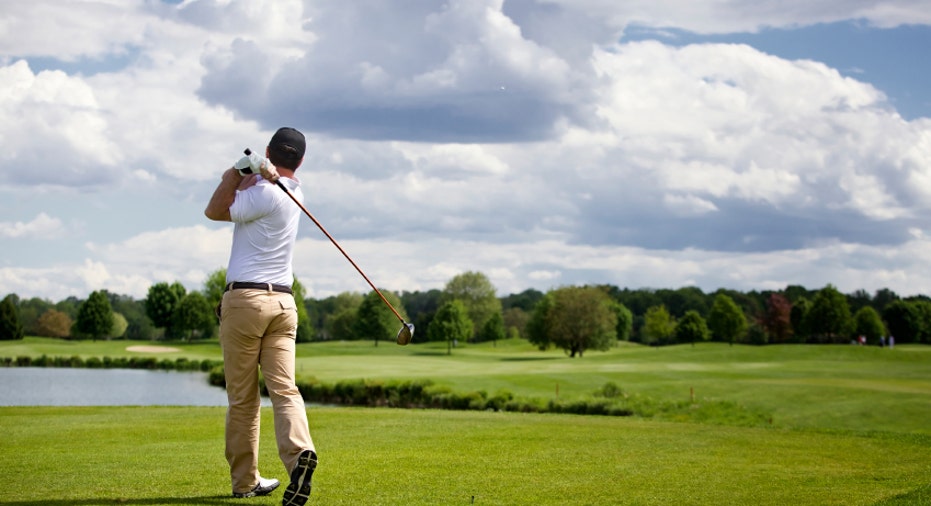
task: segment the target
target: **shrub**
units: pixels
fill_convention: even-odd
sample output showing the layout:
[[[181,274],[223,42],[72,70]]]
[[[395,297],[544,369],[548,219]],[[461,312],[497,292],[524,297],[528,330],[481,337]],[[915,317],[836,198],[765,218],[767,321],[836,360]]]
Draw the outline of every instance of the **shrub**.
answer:
[[[607,382],[602,388],[597,391],[595,395],[606,398],[616,398],[621,397],[626,395],[624,393],[618,385],[613,382]]]
[[[226,386],[224,368],[221,364],[211,369],[208,375],[208,380],[209,384],[213,386],[217,386],[225,389]]]

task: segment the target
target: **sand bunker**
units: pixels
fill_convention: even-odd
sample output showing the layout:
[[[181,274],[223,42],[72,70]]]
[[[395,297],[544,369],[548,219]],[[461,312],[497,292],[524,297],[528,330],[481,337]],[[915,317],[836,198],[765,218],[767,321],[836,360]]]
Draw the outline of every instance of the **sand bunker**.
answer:
[[[132,352],[155,353],[163,353],[178,352],[182,350],[172,347],[163,346],[141,345],[139,346],[131,346],[126,348],[126,350]]]

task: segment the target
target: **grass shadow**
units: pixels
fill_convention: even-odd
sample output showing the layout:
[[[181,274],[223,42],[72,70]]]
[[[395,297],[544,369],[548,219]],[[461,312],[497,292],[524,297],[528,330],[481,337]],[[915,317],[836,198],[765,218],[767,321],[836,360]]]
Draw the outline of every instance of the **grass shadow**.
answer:
[[[909,506],[926,505],[931,504],[931,484],[927,484],[906,493],[882,500],[874,504],[874,506]]]
[[[445,350],[441,351],[420,351],[414,352],[409,355],[413,356],[448,356],[448,354]]]
[[[506,362],[523,362],[538,361],[559,360],[565,358],[558,356],[542,356],[538,357],[505,357],[500,359],[501,361]]]
[[[167,505],[216,504],[230,504],[234,499],[230,496],[201,496],[199,497],[145,498],[134,499],[130,498],[106,498],[84,499],[44,499],[24,501],[6,501],[0,500],[0,505],[9,506],[89,506],[112,505],[133,505],[144,506]]]

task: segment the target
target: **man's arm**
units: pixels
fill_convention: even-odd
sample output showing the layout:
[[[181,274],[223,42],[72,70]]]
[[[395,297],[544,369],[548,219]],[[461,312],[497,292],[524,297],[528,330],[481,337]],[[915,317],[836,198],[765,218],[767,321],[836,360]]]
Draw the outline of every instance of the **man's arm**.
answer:
[[[243,177],[236,169],[231,168],[224,172],[221,181],[212,196],[206,208],[204,213],[207,218],[216,221],[231,221],[230,208],[234,201],[237,189],[244,189],[251,185],[255,184],[255,177]]]

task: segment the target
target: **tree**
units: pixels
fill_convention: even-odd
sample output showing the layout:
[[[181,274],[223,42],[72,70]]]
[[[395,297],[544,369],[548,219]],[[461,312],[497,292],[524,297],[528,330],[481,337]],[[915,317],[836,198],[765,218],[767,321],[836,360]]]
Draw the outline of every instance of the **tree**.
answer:
[[[872,296],[866,290],[858,289],[853,292],[846,295],[848,307],[853,315],[861,309],[861,308],[872,304]]]
[[[461,300],[455,299],[445,303],[440,307],[427,330],[428,340],[433,341],[440,341],[445,339],[447,342],[447,354],[451,354],[452,345],[459,340],[465,340],[473,335],[473,324],[468,315],[465,306]]]
[[[73,323],[70,317],[66,314],[55,309],[50,308],[39,317],[38,324],[37,334],[41,336],[64,338],[69,336]]]
[[[846,296],[840,293],[836,288],[829,284],[822,289],[816,294],[806,318],[805,324],[812,336],[819,340],[830,342],[843,342],[848,339],[853,328],[853,324]]]
[[[159,282],[149,288],[145,304],[146,313],[156,327],[164,328],[166,338],[175,338],[180,337],[180,332],[173,328],[174,320],[173,314],[181,300],[186,295],[186,290],[180,283],[176,282],[169,285],[167,282]]]
[[[919,342],[927,343],[931,343],[931,301],[925,300],[917,300],[913,302],[917,307],[921,324],[920,327],[919,338]]]
[[[400,325],[397,319],[378,294],[373,290],[364,297],[357,311],[353,329],[359,339],[373,339],[377,348],[379,339],[389,339],[394,337]],[[406,321],[406,316],[400,303],[400,299],[393,292],[381,290],[386,299],[390,302]]]
[[[318,302],[319,310],[322,314],[322,320],[321,339],[326,340],[330,339],[343,340],[354,340],[360,337],[354,333],[354,323],[358,309],[361,305],[364,298],[362,294],[355,292],[344,292]]]
[[[8,294],[0,303],[0,340],[19,340],[24,338],[24,329],[18,313],[16,302],[16,296],[13,294]]]
[[[732,344],[739,339],[747,332],[748,324],[745,314],[729,296],[723,293],[719,293],[715,298],[708,316],[707,324],[712,333],[713,337]]]
[[[526,328],[531,313],[519,307],[511,307],[504,310],[502,316],[503,324],[506,330],[508,336],[521,337],[526,337]]]
[[[678,342],[690,342],[693,346],[696,341],[706,341],[711,339],[711,333],[704,319],[697,310],[688,310],[680,320],[676,323],[675,332],[675,337]]]
[[[854,315],[855,334],[859,336],[861,335],[865,337],[869,343],[877,343],[880,339],[886,335],[886,329],[878,312],[871,306],[867,305],[860,308]]]
[[[36,297],[26,300],[19,300],[16,304],[21,324],[25,335],[44,335],[39,332],[39,326],[38,321],[40,316],[53,306],[52,302]]]
[[[760,324],[773,343],[784,343],[789,341],[792,335],[792,327],[791,316],[792,306],[788,299],[783,295],[778,293],[771,293],[766,301],[766,309]]]
[[[438,289],[432,289],[425,292],[403,292],[400,298],[411,322],[415,324],[416,328],[423,329],[427,329],[441,303],[443,292]]]
[[[82,301],[75,296],[70,296],[60,301],[55,304],[55,309],[63,312],[69,316],[73,321],[77,316],[79,307],[83,301]]]
[[[547,349],[551,344],[547,330],[546,321],[547,316],[552,308],[554,303],[554,298],[551,292],[546,294],[535,305],[526,325],[526,337],[530,343],[535,345],[541,350]]]
[[[644,342],[643,330],[644,320],[646,312],[650,307],[663,305],[661,299],[652,291],[648,289],[629,290],[625,289],[618,291],[614,291],[613,298],[631,311],[634,317],[632,327],[631,341]]]
[[[488,278],[482,273],[470,271],[456,276],[450,280],[444,288],[442,302],[447,302],[451,300],[461,300],[474,327],[475,333],[482,328],[487,320],[494,314],[502,311],[501,301],[495,295],[496,290]]]
[[[307,309],[305,302],[305,290],[302,284],[294,276],[292,286],[293,296],[296,302],[298,319],[298,325],[296,335],[296,342],[310,342],[313,338],[314,331]]]
[[[356,310],[350,309],[342,309],[336,314],[328,316],[327,325],[326,336],[331,339],[340,341],[355,340],[359,339],[359,334],[356,333],[355,321],[357,315]]]
[[[706,313],[708,309],[707,304],[707,297],[699,287],[689,286],[674,290],[662,289],[655,292],[660,299],[671,315],[675,318],[681,317],[689,310],[695,310],[701,314]]]
[[[226,280],[227,268],[221,268],[210,273],[204,283],[204,288],[203,295],[211,306],[212,307],[216,307],[221,301],[226,289]]]
[[[918,341],[922,333],[922,327],[921,316],[916,306],[911,302],[900,299],[891,302],[887,304],[882,312],[882,316],[886,323],[889,334],[894,337],[898,343]]]
[[[487,320],[485,324],[478,334],[478,341],[483,342],[491,341],[496,345],[497,341],[505,338],[506,334],[502,314],[500,313],[493,313],[491,317]]]
[[[618,341],[629,341],[632,333],[634,318],[632,312],[625,306],[621,303],[615,301],[614,308],[617,319],[616,335]]]
[[[811,334],[806,326],[808,312],[811,307],[811,301],[806,298],[802,297],[794,302],[790,312],[790,320],[795,338],[795,341],[802,341]]]
[[[551,345],[563,350],[571,357],[582,357],[585,351],[591,349],[603,351],[609,349],[616,340],[617,317],[614,302],[602,289],[595,287],[564,287],[549,292],[537,305],[528,327],[533,327],[533,331],[528,330],[533,342],[541,349],[545,349]]]
[[[117,314],[122,315],[126,321],[126,327],[123,332],[117,333],[126,339],[149,340],[153,339],[156,334],[156,330],[146,313],[144,300],[136,300],[129,296],[117,295],[108,293],[112,310]]]
[[[889,303],[899,300],[900,298],[895,292],[886,288],[876,290],[876,292],[872,300],[872,305],[877,311],[881,313]]]
[[[211,306],[206,297],[201,292],[193,291],[183,296],[174,309],[171,326],[180,336],[187,332],[187,340],[191,341],[198,335],[203,338],[212,337],[217,325],[216,323],[215,308]]]
[[[128,328],[128,321],[122,314],[117,312],[113,312],[113,324],[110,332],[107,337],[110,338],[119,338],[123,337],[126,332]]]
[[[95,341],[100,338],[109,336],[113,326],[113,314],[109,300],[103,291],[94,291],[89,296],[87,300],[80,306],[75,323],[75,328],[79,335],[89,336]]]
[[[538,290],[531,288],[517,294],[512,294],[502,298],[501,301],[503,310],[514,308],[518,308],[529,314],[533,309],[538,301],[544,297],[544,294]]]
[[[657,345],[669,344],[675,336],[676,322],[664,305],[649,307],[644,316],[644,324],[642,330],[644,344]]]

